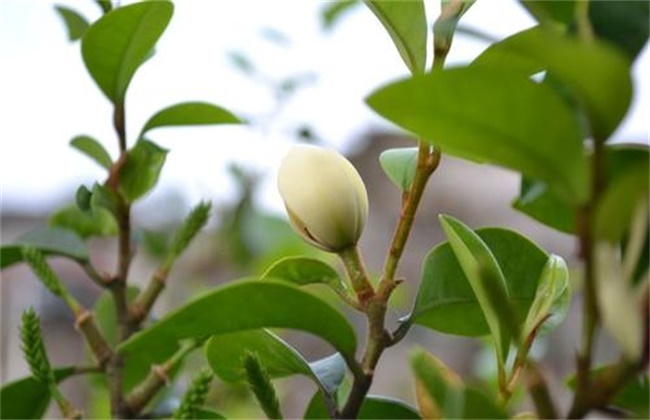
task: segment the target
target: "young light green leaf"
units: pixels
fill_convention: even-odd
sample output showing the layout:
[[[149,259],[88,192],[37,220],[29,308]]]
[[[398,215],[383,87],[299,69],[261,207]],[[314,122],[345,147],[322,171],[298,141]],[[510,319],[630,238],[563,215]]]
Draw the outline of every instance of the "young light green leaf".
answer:
[[[413,322],[445,333],[466,336],[486,335],[490,332],[474,292],[448,242],[445,242],[434,248],[424,261],[421,281],[412,312],[406,322]],[[485,228],[475,231],[492,252],[503,272],[507,284],[508,294],[515,309],[515,318],[521,326],[536,293],[538,281],[549,256],[529,240],[516,232],[499,228]]]
[[[156,128],[174,126],[202,125],[223,124],[240,124],[244,122],[227,110],[219,106],[204,102],[186,102],[170,106],[156,113],[146,122],[141,131],[140,137],[144,136],[148,131]]]
[[[43,341],[39,318],[31,307],[22,313],[21,334],[22,349],[24,357],[27,362],[33,377],[40,383],[48,385],[54,382],[54,377],[46,350]]]
[[[499,43],[492,45],[473,61],[472,67],[487,67],[510,70],[513,57],[520,57],[513,61],[523,60],[531,64],[533,68],[547,70],[568,87],[572,94],[576,96],[588,115],[593,133],[598,140],[604,142],[616,128],[626,114],[632,98],[632,83],[630,71],[630,62],[620,53],[608,45],[599,42],[585,43],[547,27],[530,29],[514,35]],[[585,72],[585,67],[594,71]]]
[[[45,255],[58,255],[67,257],[82,262],[87,261],[89,257],[88,250],[82,239],[75,232],[65,229],[48,227],[46,228],[39,228],[28,232],[18,238],[12,243],[0,248],[0,270],[17,262],[23,261],[22,248],[27,246],[35,248]]]
[[[414,178],[417,167],[418,148],[397,148],[386,150],[379,155],[380,165],[391,181],[403,191],[407,191],[410,187]]]
[[[210,215],[211,206],[211,202],[202,202],[195,206],[185,219],[179,228],[175,232],[169,248],[169,252],[166,264],[169,269],[173,263],[187,248],[194,238],[206,224]]]
[[[356,336],[354,330],[343,315],[327,303],[313,295],[285,282],[263,281],[254,278],[252,281],[241,281],[227,284],[199,297],[170,313],[149,328],[136,334],[118,347],[118,351],[130,356],[148,354],[149,358],[157,359],[155,353],[158,347],[167,343],[176,343],[183,338],[200,337],[263,328],[290,328],[309,332],[326,340],[346,358],[354,357],[356,347]]]
[[[223,380],[229,382],[239,382],[245,380],[242,368],[242,361],[246,351],[254,351],[272,379],[298,374],[306,376],[313,380],[324,392],[331,395],[337,389],[344,377],[346,366],[342,358],[338,353],[332,356],[314,362],[310,364],[291,346],[276,335],[267,330],[259,329],[226,334],[216,335],[211,338],[205,348],[205,355],[213,371]]]
[[[262,275],[262,279],[276,279],[286,281],[301,286],[311,284],[325,284],[331,287],[336,291],[346,291],[346,286],[337,271],[327,263],[317,259],[306,257],[286,257],[277,261]]]
[[[530,308],[522,329],[522,339],[524,343],[531,334],[539,335],[542,332],[547,332],[560,323],[567,314],[570,303],[571,290],[569,280],[569,274],[567,266],[564,260],[560,257],[556,255],[551,255],[548,260],[542,272],[537,288],[535,298]]]
[[[112,164],[112,160],[110,156],[103,146],[95,139],[86,135],[75,136],[71,141],[70,145],[88,156],[106,169],[110,168]]]
[[[118,8],[109,12],[88,28],[82,39],[82,55],[86,66],[92,77],[106,96],[116,105],[123,103],[126,92],[134,74],[139,67],[147,58],[170,21],[173,11],[173,3],[165,1],[147,1]]]
[[[382,116],[425,139],[435,139],[435,145],[446,153],[481,162],[488,161],[545,180],[573,202],[583,202],[587,197],[587,165],[583,150],[580,128],[571,111],[565,103],[552,89],[511,73],[489,68],[455,68],[393,83],[373,93],[367,100],[368,104]]]
[[[89,26],[88,21],[83,16],[73,9],[60,5],[56,5],[55,9],[64,21],[67,31],[69,41],[74,41],[82,37]]]
[[[47,384],[37,381],[32,375],[6,384],[0,390],[0,418],[7,419],[37,419],[42,418],[50,403],[51,395]],[[52,369],[54,378],[57,383],[73,375],[75,371],[75,367],[64,367]]]
[[[415,378],[416,397],[419,409],[424,418],[461,418],[463,411],[463,396],[464,386],[459,376],[433,355],[421,349],[417,349],[411,352],[410,362]]]
[[[70,230],[76,232],[80,237],[85,239],[94,236],[112,236],[118,234],[118,228],[114,217],[109,211],[101,207],[85,211],[81,210],[77,205],[71,205],[63,208],[52,214],[48,220],[48,225],[52,227],[57,227]]]
[[[390,36],[402,59],[413,75],[425,73],[426,65],[427,25],[423,0],[397,1],[363,0],[369,9],[375,14]]]
[[[127,152],[127,158],[125,163],[120,172],[120,188],[125,197],[129,202],[133,202],[147,193],[154,187],[157,182],[166,158],[168,151],[149,141],[140,139],[132,149]]]
[[[190,386],[184,395],[181,403],[178,409],[174,412],[173,419],[185,419],[189,420],[198,418],[197,414],[204,402],[208,393],[210,384],[213,378],[213,374],[209,370],[204,368],[194,377]]]
[[[496,306],[491,293],[499,297],[499,302],[508,302],[508,294],[504,276],[494,256],[488,247],[475,232],[458,220],[446,215],[441,215],[440,220],[443,230],[458,261],[471,286],[484,315],[491,334],[494,339],[497,355],[500,363],[505,363],[511,339],[504,325],[503,319],[511,314],[504,314],[505,308]]]

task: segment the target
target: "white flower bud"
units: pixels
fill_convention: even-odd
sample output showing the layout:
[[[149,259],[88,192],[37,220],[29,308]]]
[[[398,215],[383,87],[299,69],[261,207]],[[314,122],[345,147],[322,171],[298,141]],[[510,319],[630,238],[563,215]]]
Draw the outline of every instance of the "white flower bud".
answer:
[[[293,228],[307,241],[317,247],[330,252],[337,252],[355,245],[361,236],[368,213],[368,201],[366,189],[360,176],[351,163],[340,154],[334,151],[310,145],[298,145],[291,149],[280,165],[278,177],[278,186]]]

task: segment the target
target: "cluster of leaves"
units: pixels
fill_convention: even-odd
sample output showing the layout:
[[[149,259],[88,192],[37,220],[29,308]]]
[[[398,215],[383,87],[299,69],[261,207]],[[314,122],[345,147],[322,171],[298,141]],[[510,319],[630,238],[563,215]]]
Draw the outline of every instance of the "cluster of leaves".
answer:
[[[220,414],[203,406],[212,373],[227,383],[247,382],[268,416],[282,416],[272,380],[298,374],[311,379],[316,390],[303,416],[319,418],[340,414],[340,406],[351,397],[347,377],[359,375],[357,334],[350,321],[325,294],[350,298],[348,282],[328,262],[308,257],[281,258],[261,276],[243,278],[215,288],[183,304],[152,324],[146,318],[174,263],[207,220],[210,205],[200,204],[181,226],[147,289],[125,288],[130,254],[124,255],[124,235],[130,234],[129,207],[155,187],[168,152],[149,139],[153,129],[178,125],[242,123],[234,114],[213,104],[190,102],[170,106],[150,117],[129,149],[124,129],[126,91],[136,70],[153,55],[154,46],[172,17],[173,5],[167,2],[142,2],[114,9],[106,2],[99,2],[106,14],[92,25],[70,9],[58,8],[68,25],[71,39],[81,39],[82,57],[90,74],[114,107],[114,121],[122,155],[114,160],[97,139],[77,136],[71,144],[108,170],[105,181],[77,190],[77,203],[53,215],[48,228],[31,232],[1,250],[2,268],[25,260],[25,248],[77,261],[99,285],[108,289],[91,310],[112,353],[108,366],[123,360],[125,403],[132,410],[114,414],[140,415],[166,381],[174,378],[185,355],[201,345],[210,372],[198,375],[175,415],[181,417],[221,418]],[[648,201],[648,147],[607,143],[630,106],[632,91],[630,66],[647,39],[647,2],[594,2],[585,10],[576,2],[522,2],[540,24],[494,44],[467,66],[442,69],[457,23],[473,3],[442,0],[442,14],[434,26],[434,64],[428,72],[426,50],[429,32],[423,2],[365,2],[385,27],[412,76],[380,88],[366,99],[371,108],[442,153],[509,168],[522,174],[521,192],[513,207],[549,226],[581,237],[589,231],[589,243],[624,244],[629,275],[624,279],[632,289],[647,272],[647,224],[640,223],[641,233],[631,230],[639,204]],[[443,215],[439,219],[447,240],[432,249],[423,262],[418,290],[411,310],[390,335],[393,345],[415,325],[450,334],[470,337],[487,336],[493,345],[499,374],[499,402],[482,389],[467,384],[425,349],[413,350],[411,358],[418,408],[385,396],[362,395],[358,418],[505,417],[512,415],[507,403],[522,370],[535,368],[528,355],[533,341],[562,322],[572,299],[567,266],[559,256],[551,255],[517,232],[502,228],[472,229],[451,216]],[[38,417],[43,414],[57,381],[74,374],[72,368],[50,369],[46,386],[36,375],[2,387],[2,417]],[[418,185],[418,149],[386,150],[379,159],[389,178],[408,196]],[[120,263],[116,277],[103,278],[94,271],[87,246],[89,237],[117,235],[120,239]],[[320,337],[335,350],[330,356],[310,362],[271,329],[296,329]],[[639,400],[648,378],[629,384],[614,402],[622,408],[641,415]],[[623,37],[611,16],[645,17],[646,24],[627,27]],[[131,319],[125,324],[116,292],[122,286]],[[593,38],[580,40],[587,24]],[[344,9],[340,1],[327,12]],[[541,83],[530,77],[542,73]]]

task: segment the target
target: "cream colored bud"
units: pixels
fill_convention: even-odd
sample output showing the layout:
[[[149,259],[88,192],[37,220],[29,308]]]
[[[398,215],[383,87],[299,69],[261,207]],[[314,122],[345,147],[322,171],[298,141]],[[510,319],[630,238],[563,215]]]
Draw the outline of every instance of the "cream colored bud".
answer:
[[[280,165],[278,177],[278,186],[292,225],[307,241],[317,247],[330,252],[338,252],[356,244],[362,233],[368,213],[368,201],[366,189],[360,176],[351,163],[339,153],[319,147],[308,145],[298,145],[291,149]]]

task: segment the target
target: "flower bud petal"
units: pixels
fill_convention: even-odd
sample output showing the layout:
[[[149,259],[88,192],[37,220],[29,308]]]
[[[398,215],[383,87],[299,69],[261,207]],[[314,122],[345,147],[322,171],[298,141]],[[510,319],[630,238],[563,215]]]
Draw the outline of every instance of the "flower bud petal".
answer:
[[[368,212],[368,200],[365,186],[360,176],[351,163],[339,153],[316,146],[306,145],[298,145],[291,149],[280,165],[278,176],[278,186],[292,225],[308,242],[326,251],[335,252],[356,244],[363,230]]]

